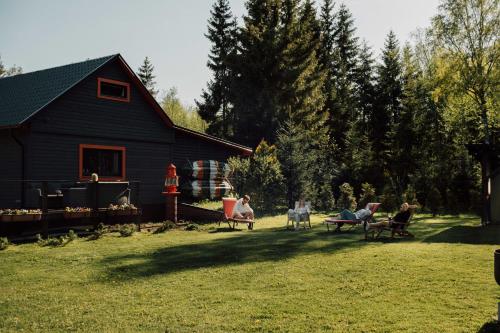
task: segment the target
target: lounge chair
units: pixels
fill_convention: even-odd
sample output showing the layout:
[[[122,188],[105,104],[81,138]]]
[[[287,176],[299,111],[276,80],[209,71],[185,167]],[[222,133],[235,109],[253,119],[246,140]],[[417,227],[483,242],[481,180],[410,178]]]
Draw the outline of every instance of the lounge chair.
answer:
[[[365,230],[365,240],[367,240],[370,233],[372,239],[377,239],[385,231],[391,231],[391,239],[396,235],[403,237],[413,238],[415,236],[407,230],[413,218],[414,212],[411,212],[409,219],[405,222],[397,222],[390,219],[390,225],[386,226],[375,227],[371,227],[367,231],[366,224],[364,228]]]
[[[374,221],[374,215],[381,203],[369,203],[368,206],[371,212],[371,214],[365,218],[363,219],[357,219],[347,220],[337,219],[334,217],[327,218],[324,222],[327,226],[327,230],[330,231],[330,225],[336,225],[336,227],[335,231],[340,231],[340,226],[344,225],[348,225],[351,226],[351,229],[363,223],[367,223],[370,221]]]
[[[292,228],[295,221],[295,215],[294,211],[297,210],[297,209],[299,205],[299,201],[296,201],[294,210],[289,210],[288,214],[287,215],[287,223],[286,227],[288,228],[291,221],[291,223]],[[304,222],[304,230],[306,227],[308,223],[310,229],[311,227],[310,217],[311,207],[311,202],[306,200],[305,205],[307,207],[307,211],[308,211],[306,220],[298,222],[300,226],[300,222]]]
[[[253,230],[255,222],[254,220],[244,219],[233,218],[232,215],[233,210],[234,206],[236,203],[236,199],[230,198],[223,198],[224,220],[224,222],[227,222],[230,228],[235,229],[235,226],[239,224],[239,223],[246,224],[249,230]],[[220,221],[219,224],[220,226]]]

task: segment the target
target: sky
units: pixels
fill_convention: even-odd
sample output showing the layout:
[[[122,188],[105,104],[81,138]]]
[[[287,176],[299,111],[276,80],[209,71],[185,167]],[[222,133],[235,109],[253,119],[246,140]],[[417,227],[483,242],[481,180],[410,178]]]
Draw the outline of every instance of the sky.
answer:
[[[213,0],[154,0],[142,1],[120,0],[52,0],[48,1],[30,0],[0,0],[0,54],[3,64],[9,67],[15,64],[22,67],[24,72],[34,71],[119,53],[132,68],[137,70],[147,55],[155,67],[157,87],[163,92],[175,86],[182,102],[187,105],[193,105],[200,95],[211,75],[206,66],[210,45],[205,35]],[[358,38],[365,39],[375,52],[379,56],[386,34],[392,29],[402,44],[411,39],[411,33],[430,24],[430,18],[437,13],[438,0],[346,0],[342,2],[352,11]],[[233,14],[240,19],[245,13],[245,0],[229,0]],[[322,4],[322,0],[316,0],[318,6]],[[337,1],[337,9],[341,1]]]

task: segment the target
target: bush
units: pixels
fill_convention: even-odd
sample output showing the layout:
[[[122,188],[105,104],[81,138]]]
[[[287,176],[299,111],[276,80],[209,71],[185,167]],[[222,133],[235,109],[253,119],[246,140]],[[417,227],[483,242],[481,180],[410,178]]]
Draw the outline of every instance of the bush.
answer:
[[[10,244],[7,238],[5,237],[0,237],[0,250],[5,250]]]
[[[368,203],[377,201],[377,198],[375,192],[375,188],[370,184],[366,182],[361,185],[362,191],[360,196],[358,206],[359,204],[359,208],[365,208]]]
[[[154,231],[154,234],[162,233],[166,231],[174,229],[177,225],[174,222],[170,221],[164,221],[159,228]]]
[[[186,232],[187,231],[194,231],[199,230],[199,225],[198,225],[194,223],[191,223],[189,224],[185,227]]]
[[[398,210],[398,208],[400,201],[398,197],[391,188],[390,186],[385,186],[387,187],[384,187],[383,193],[380,197],[380,201],[384,210],[389,213]]]
[[[426,203],[426,208],[432,213],[433,217],[437,215],[442,204],[442,197],[440,192],[435,186],[431,186],[428,193],[427,192]]]
[[[407,188],[403,195],[402,200],[403,198],[403,202],[406,202],[411,205],[416,205],[420,206],[420,203],[418,202],[415,188],[410,184]]]
[[[88,240],[96,240],[102,237],[104,234],[109,232],[109,228],[102,223],[99,223],[97,227],[93,232],[88,238]]]
[[[128,237],[133,235],[137,230],[137,226],[134,224],[126,224],[120,226],[118,231],[122,237]]]
[[[79,237],[75,234],[73,230],[70,230],[67,235],[65,235],[58,237],[48,237],[47,239],[43,239],[40,234],[36,234],[38,245],[43,247],[46,246],[57,247],[66,245]]]
[[[349,183],[345,183],[339,186],[340,191],[340,195],[337,201],[337,208],[340,210],[344,209],[353,210],[356,208],[356,198],[354,197],[354,193],[353,189]]]
[[[234,171],[233,176],[234,185],[240,195],[247,194],[251,197],[250,205],[254,207],[256,211],[265,212],[274,211],[276,206],[283,203],[284,195],[283,177],[281,173],[280,165],[278,160],[275,146],[269,145],[263,140],[259,145],[250,159],[246,161],[241,158],[235,158],[230,160],[230,164]]]

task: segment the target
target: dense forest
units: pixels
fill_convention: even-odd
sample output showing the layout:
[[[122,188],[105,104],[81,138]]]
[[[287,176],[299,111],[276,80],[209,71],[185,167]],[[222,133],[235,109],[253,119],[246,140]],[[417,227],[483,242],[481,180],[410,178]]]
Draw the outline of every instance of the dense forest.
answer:
[[[387,210],[392,210],[403,200],[417,202],[433,213],[477,210],[480,205],[481,176],[478,164],[467,151],[465,144],[492,141],[500,125],[498,106],[498,68],[500,24],[498,0],[442,0],[429,28],[417,32],[412,40],[403,43],[389,30],[380,58],[376,59],[370,46],[356,35],[355,19],[345,5],[326,0],[319,4],[311,0],[250,0],[246,2],[246,12],[241,23],[232,15],[229,0],[216,0],[212,8],[206,36],[212,45],[207,64],[213,74],[197,103],[199,115],[206,121],[208,133],[256,148],[254,156],[248,160],[231,160],[236,171],[234,182],[238,191],[253,194],[257,201],[253,202],[264,211],[281,202],[290,204],[302,195],[312,200],[316,208],[352,207],[376,198],[382,201]]]

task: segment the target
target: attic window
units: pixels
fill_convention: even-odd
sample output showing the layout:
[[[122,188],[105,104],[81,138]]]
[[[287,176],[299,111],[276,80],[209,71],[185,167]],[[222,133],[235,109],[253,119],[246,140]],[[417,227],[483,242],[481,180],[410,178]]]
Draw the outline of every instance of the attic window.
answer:
[[[102,78],[98,78],[98,88],[97,97],[100,98],[113,100],[117,101],[130,102],[130,84],[125,82],[113,80]]]

